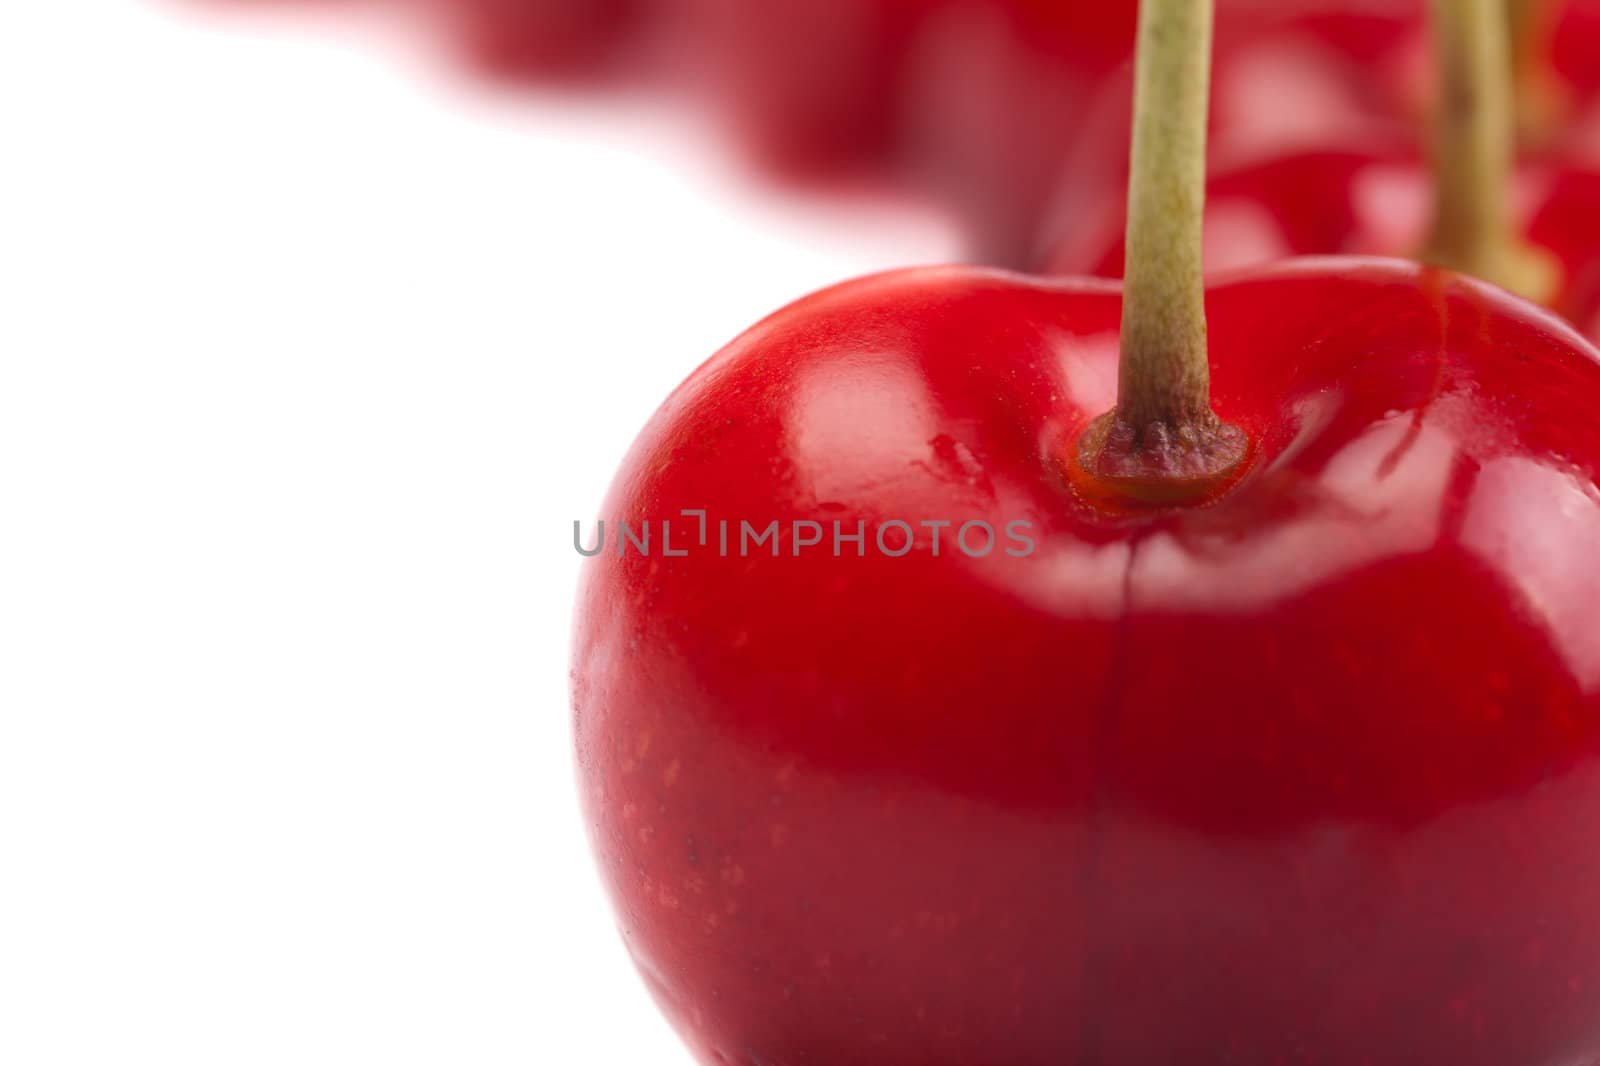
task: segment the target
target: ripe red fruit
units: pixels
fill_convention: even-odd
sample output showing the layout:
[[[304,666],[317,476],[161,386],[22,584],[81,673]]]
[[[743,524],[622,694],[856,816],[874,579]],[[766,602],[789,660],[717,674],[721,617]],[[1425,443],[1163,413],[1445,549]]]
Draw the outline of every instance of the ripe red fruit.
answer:
[[[430,0],[458,37],[470,64],[479,73],[496,79],[513,81],[579,74],[594,69],[617,45],[645,5],[643,0]]]
[[[1423,2],[1404,0],[1364,6],[1341,0],[1306,0],[1300,3],[1223,4],[1218,23],[1219,81],[1217,111],[1239,110],[1247,120],[1222,122],[1226,128],[1312,138],[1326,146],[1370,124],[1420,128],[1434,111],[1437,85],[1433,23]],[[1600,159],[1600,65],[1593,61],[1600,48],[1600,0],[1503,0],[1515,26],[1523,26],[1515,41],[1520,125],[1524,150],[1559,159]],[[1223,78],[1242,65],[1246,73],[1231,90]],[[1254,147],[1283,148],[1283,143],[1257,138]],[[1229,151],[1251,145],[1230,140]],[[1260,122],[1277,114],[1289,122]]]
[[[1395,105],[1389,68],[1399,65],[1397,57],[1424,27],[1420,4],[1394,3],[1379,8],[1316,0],[1300,3],[1251,3],[1240,1],[1218,11],[1210,109],[1210,155],[1221,164],[1315,148],[1414,144],[1415,128]],[[1033,242],[1019,261],[1032,266],[1057,256],[1057,242],[1077,243],[1094,238],[1087,231],[1117,221],[1106,213],[1107,204],[1125,198],[1133,112],[1133,72],[1130,64],[1113,71],[1080,105],[1072,148],[1053,180],[1050,202],[1034,215]]]
[[[1049,0],[960,0],[939,5],[920,28],[906,74],[901,109],[904,150],[913,182],[949,203],[971,233],[975,253],[988,262],[1025,264],[1035,250],[1036,230],[1074,151],[1104,152],[1106,138],[1084,119],[1097,91],[1132,54],[1137,5],[1121,0],[1092,4],[1064,4]]]
[[[1015,260],[1020,235],[1034,227],[1076,135],[1074,120],[1097,83],[1130,55],[1136,5],[1129,0],[1083,5],[1041,0],[825,0],[813,3],[753,3],[748,0],[682,0],[688,47],[701,56],[714,104],[728,114],[746,151],[771,171],[809,177],[861,171],[897,175],[908,187],[950,202],[986,255]]]
[[[1579,158],[1600,163],[1600,66],[1594,59],[1600,52],[1600,0],[1523,0],[1545,5],[1547,24],[1533,35],[1521,60],[1520,107],[1525,147],[1559,159]]]
[[[1520,134],[1524,150],[1559,159],[1583,158],[1600,161],[1600,67],[1593,59],[1600,47],[1600,3],[1595,0],[1504,0],[1519,31],[1514,42]],[[1365,97],[1369,103],[1401,117],[1424,121],[1431,112],[1437,95],[1433,43],[1425,22],[1418,22],[1368,73]]]
[[[727,115],[746,150],[762,165],[779,172],[809,176],[886,166],[895,143],[905,65],[916,27],[932,5],[930,0],[823,0],[805,3],[753,3],[748,0],[675,0],[686,30],[684,47],[696,56],[705,74],[712,104]]]
[[[1332,1065],[1550,1066],[1600,1057],[1600,848],[1600,631],[1592,622],[1600,587],[1600,355],[1555,319],[1480,283],[1391,261],[1292,263],[1241,276],[1209,292],[1213,404],[1254,442],[1243,476],[1207,505],[1152,509],[1106,502],[1074,462],[1076,434],[1114,402],[1120,301],[1115,285],[940,268],[865,279],[802,300],[737,339],[674,393],[636,442],[605,503],[606,545],[584,573],[574,649],[575,728],[584,810],[628,946],[662,1006],[703,1063],[855,1066],[1304,1061]],[[996,533],[983,558],[963,552],[957,530],[983,521]],[[651,529],[651,554],[615,546],[620,520]],[[740,557],[740,521],[779,534]],[[728,557],[719,555],[720,520],[734,523]]]
[[[1213,168],[1207,192],[1206,258],[1208,271],[1220,272],[1299,255],[1366,254],[1407,257],[1420,252],[1434,211],[1433,179],[1426,164],[1409,148],[1395,146],[1385,150],[1319,150],[1255,159],[1236,166]],[[1519,229],[1534,247],[1550,253],[1560,268],[1560,285],[1547,302],[1589,336],[1600,340],[1600,212],[1600,170],[1535,162],[1521,166],[1512,196]],[[1057,245],[1045,267],[1051,274],[1114,277],[1122,276],[1124,215],[1117,197]]]
[[[1212,139],[1215,149],[1225,155],[1282,150],[1292,145],[1348,143],[1389,131],[1410,116],[1398,115],[1381,90],[1405,43],[1426,37],[1427,25],[1418,2],[1387,2],[1382,8],[1338,2],[1324,3],[1219,18],[1212,104]]]

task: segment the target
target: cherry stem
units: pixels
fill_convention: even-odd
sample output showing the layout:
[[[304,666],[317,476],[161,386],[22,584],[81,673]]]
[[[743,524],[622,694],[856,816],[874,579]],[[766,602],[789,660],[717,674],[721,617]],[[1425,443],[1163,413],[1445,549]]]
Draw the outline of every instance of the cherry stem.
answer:
[[[1213,0],[1149,0],[1141,5],[1126,242],[1127,246],[1118,406],[1126,420],[1136,423],[1181,422],[1209,414],[1209,385],[1202,263],[1202,241]]]
[[[1559,127],[1570,102],[1553,68],[1552,55],[1556,27],[1566,0],[1505,0],[1510,43],[1518,134],[1523,143],[1538,145],[1548,141]]]
[[[1242,432],[1221,422],[1211,410],[1202,248],[1214,0],[1143,0],[1140,6],[1117,407],[1080,437],[1079,457],[1086,470],[1102,479],[1122,483],[1139,495],[1166,499],[1202,491],[1241,463],[1248,445]]]
[[[1526,245],[1516,231],[1510,204],[1516,149],[1516,132],[1510,44],[1511,26],[1504,0],[1432,0],[1441,84],[1435,122],[1433,165],[1437,202],[1432,231],[1421,257],[1440,266],[1472,274],[1535,300],[1547,300],[1554,292],[1551,264]]]

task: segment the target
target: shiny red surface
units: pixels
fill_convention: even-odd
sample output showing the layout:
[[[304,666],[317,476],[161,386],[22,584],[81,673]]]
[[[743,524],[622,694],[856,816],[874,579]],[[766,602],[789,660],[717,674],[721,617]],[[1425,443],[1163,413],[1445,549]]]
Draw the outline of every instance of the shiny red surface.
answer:
[[[1432,178],[1427,166],[1407,149],[1388,151],[1314,151],[1278,156],[1214,172],[1208,185],[1206,249],[1207,270],[1220,272],[1295,255],[1372,254],[1404,257],[1415,254],[1424,242],[1433,212]],[[1562,282],[1550,305],[1592,338],[1600,338],[1600,179],[1600,169],[1528,163],[1520,171],[1512,194],[1520,230],[1532,244],[1551,253],[1561,266]],[[1046,268],[1053,274],[1121,277],[1123,266],[1124,197],[1117,193],[1054,249]]]
[[[858,280],[797,302],[733,342],[677,389],[640,435],[604,503],[608,548],[585,565],[574,643],[573,688],[582,806],[628,948],[671,1021],[704,1064],[927,1066],[1305,1062],[1334,1066],[1566,1066],[1600,1057],[1600,714],[1600,355],[1554,318],[1479,284],[1393,262],[1288,263],[1216,286],[1209,297],[1216,408],[1254,437],[1250,470],[1211,506],[1117,513],[1086,503],[1068,486],[1071,441],[1113,396],[1120,298],[1114,285],[943,268]],[[1032,522],[1033,554],[970,559],[944,539],[936,558],[926,528],[903,559],[878,553],[871,527],[891,520]],[[717,520],[785,523],[780,556],[717,554]],[[615,551],[615,521],[672,520],[672,556]],[[868,524],[867,557],[831,555],[833,521]],[[794,553],[793,520],[822,523],[825,546]],[[707,547],[682,508],[710,512]]]

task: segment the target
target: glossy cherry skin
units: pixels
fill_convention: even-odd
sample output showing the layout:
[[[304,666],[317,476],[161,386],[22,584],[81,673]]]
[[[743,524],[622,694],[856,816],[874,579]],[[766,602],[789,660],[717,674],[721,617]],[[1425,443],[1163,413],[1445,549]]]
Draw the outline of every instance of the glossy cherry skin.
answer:
[[[1206,261],[1208,270],[1220,272],[1298,255],[1359,254],[1414,256],[1424,243],[1433,213],[1432,177],[1426,164],[1408,149],[1396,148],[1386,152],[1323,150],[1269,157],[1213,172],[1207,194]],[[1549,253],[1560,270],[1559,286],[1547,302],[1593,339],[1600,339],[1600,188],[1600,169],[1532,162],[1521,167],[1513,194],[1520,231],[1534,247]],[[1124,200],[1117,196],[1054,250],[1046,267],[1052,274],[1121,277],[1123,265]]]
[[[1073,439],[1113,398],[1120,298],[1116,285],[945,268],[854,281],[800,301],[741,336],[676,390],[637,439],[602,509],[609,531],[581,581],[573,649],[575,736],[583,810],[627,946],[661,1005],[702,1063],[793,1066],[1097,1066],[1230,1061],[1338,1066],[1568,1066],[1600,1055],[1600,629],[1593,624],[1600,595],[1600,355],[1554,317],[1472,281],[1385,260],[1284,263],[1210,290],[1215,406],[1255,441],[1245,476],[1209,505],[1169,509],[1109,508],[1074,490]],[[997,531],[991,554],[969,557],[956,531],[979,520]],[[776,546],[739,547],[739,522],[780,524]],[[617,536],[620,521],[652,523],[651,555]],[[1021,520],[1035,547],[1027,554],[1005,531]],[[727,557],[720,555],[718,521],[734,522]],[[937,557],[925,522],[947,522]]]

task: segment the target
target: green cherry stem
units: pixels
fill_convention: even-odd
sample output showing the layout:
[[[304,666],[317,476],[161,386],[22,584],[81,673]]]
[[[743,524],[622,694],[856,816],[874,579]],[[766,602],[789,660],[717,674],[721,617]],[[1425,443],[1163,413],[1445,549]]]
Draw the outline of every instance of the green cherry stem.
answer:
[[[1434,127],[1433,170],[1438,199],[1431,234],[1419,257],[1429,262],[1478,277],[1542,303],[1554,297],[1558,279],[1551,257],[1529,246],[1518,233],[1512,212],[1511,194],[1516,152],[1516,130],[1510,41],[1511,31],[1504,0],[1432,0],[1441,84]]]
[[[1248,448],[1244,433],[1220,421],[1211,409],[1202,247],[1214,0],[1143,0],[1140,6],[1124,290],[1117,407],[1086,430],[1079,442],[1079,461],[1088,473],[1135,496],[1165,501],[1201,495],[1239,466]]]

